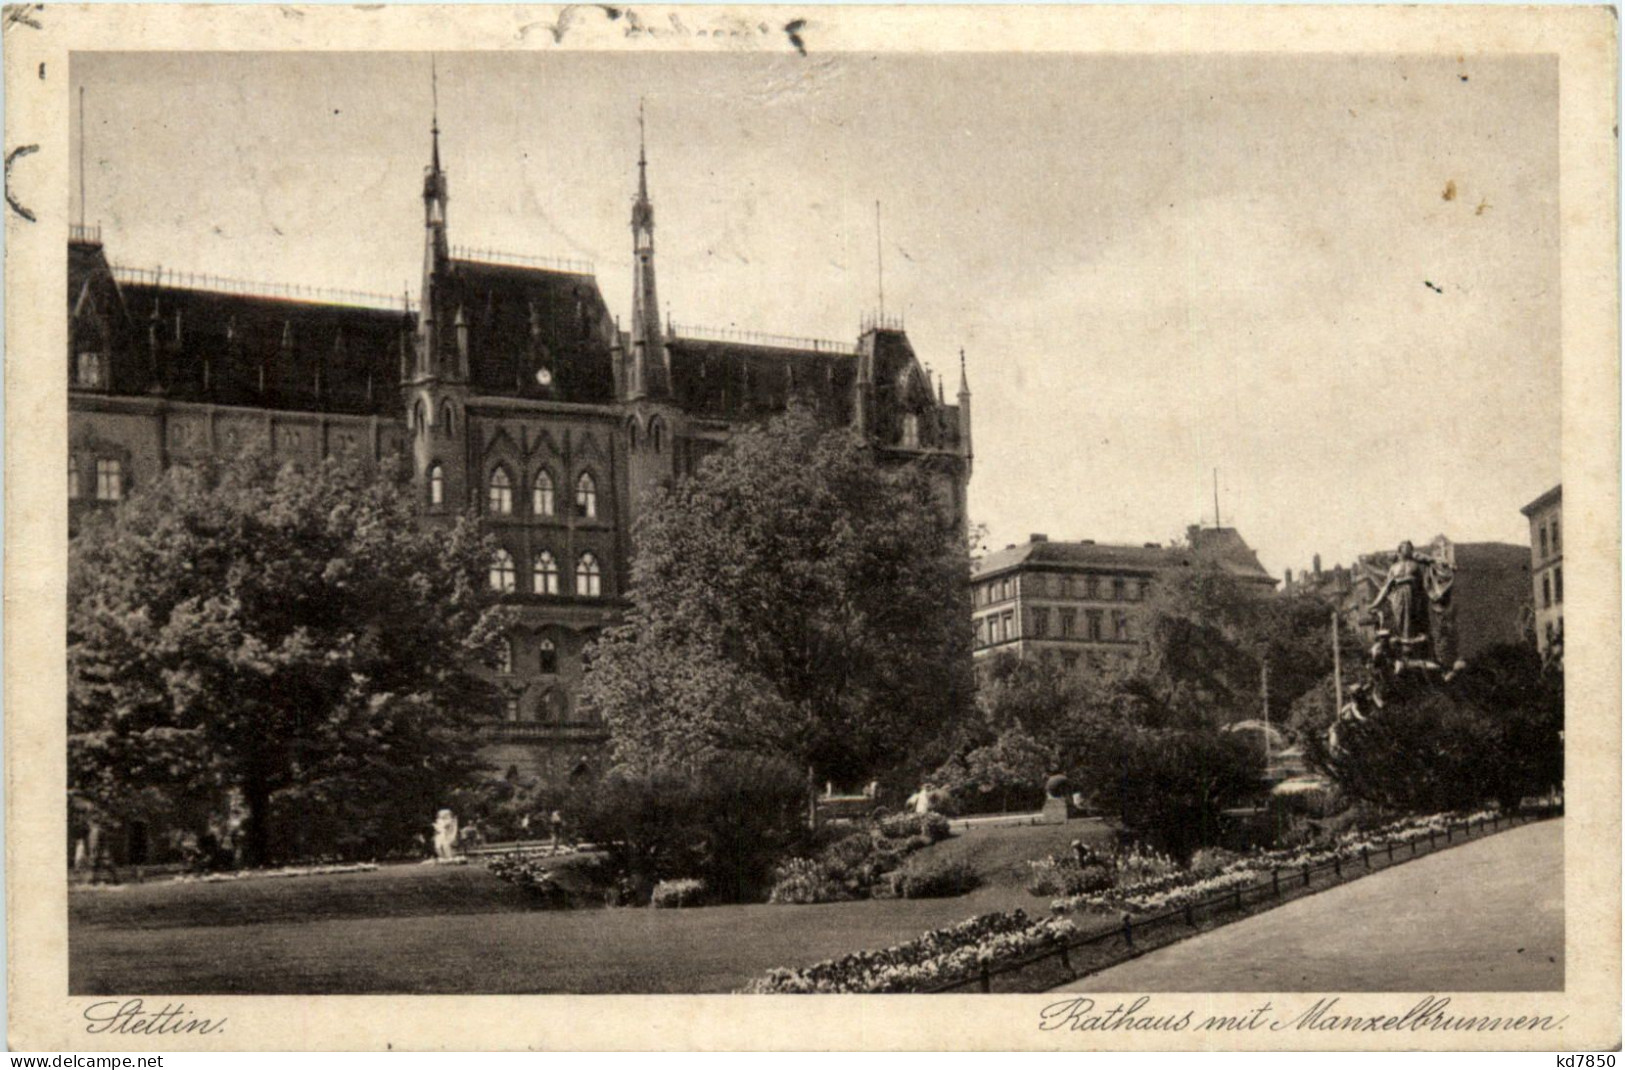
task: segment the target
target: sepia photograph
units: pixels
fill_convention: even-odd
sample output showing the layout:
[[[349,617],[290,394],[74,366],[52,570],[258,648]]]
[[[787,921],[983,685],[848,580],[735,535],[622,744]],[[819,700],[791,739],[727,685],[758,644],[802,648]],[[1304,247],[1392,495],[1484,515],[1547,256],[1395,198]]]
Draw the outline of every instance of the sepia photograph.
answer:
[[[30,357],[64,423],[65,513],[42,551],[56,555],[65,675],[34,783],[59,816],[50,839],[72,1032],[225,1042],[227,996],[687,996],[918,995],[1025,998],[1013,1016],[1042,1045],[1103,1031],[1290,1033],[1309,1046],[1382,1030],[1394,1044],[1562,1046],[1578,931],[1597,923],[1618,945],[1617,842],[1600,854],[1602,901],[1575,902],[1577,820],[1618,807],[1617,782],[1573,782],[1586,729],[1565,690],[1565,540],[1580,604],[1588,575],[1617,612],[1617,449],[1576,463],[1563,67],[1556,49],[1201,49],[833,47],[787,9],[516,9],[509,46],[239,44],[71,49],[56,79],[60,186],[8,174],[9,229],[46,215],[61,236],[34,319],[62,315],[63,359]],[[1593,596],[1574,659],[1617,672],[1618,623]],[[576,32],[635,42],[712,37],[716,47],[555,48]],[[1252,1022],[1177,994],[1274,994]],[[1617,395],[1617,349],[1588,357]]]

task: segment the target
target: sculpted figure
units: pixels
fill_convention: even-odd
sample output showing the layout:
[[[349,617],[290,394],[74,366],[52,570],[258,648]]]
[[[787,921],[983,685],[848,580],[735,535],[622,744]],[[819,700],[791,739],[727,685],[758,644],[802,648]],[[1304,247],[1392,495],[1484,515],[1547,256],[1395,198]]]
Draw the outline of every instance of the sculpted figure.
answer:
[[[1383,584],[1369,608],[1374,613],[1386,599],[1389,616],[1388,627],[1394,640],[1406,648],[1428,645],[1430,638],[1430,604],[1443,607],[1451,585],[1449,569],[1443,562],[1416,552],[1412,543],[1407,539],[1399,545],[1395,559],[1389,568]]]
[[[433,825],[435,857],[440,860],[449,860],[455,856],[458,831],[458,820],[450,809],[440,809]]]

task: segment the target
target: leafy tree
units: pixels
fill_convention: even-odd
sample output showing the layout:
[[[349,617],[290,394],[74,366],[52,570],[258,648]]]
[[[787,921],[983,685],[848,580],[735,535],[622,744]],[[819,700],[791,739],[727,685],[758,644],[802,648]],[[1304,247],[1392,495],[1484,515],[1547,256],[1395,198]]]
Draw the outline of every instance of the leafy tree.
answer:
[[[491,656],[506,613],[492,606],[485,575],[491,549],[471,520],[430,532],[420,526],[411,494],[390,476],[330,462],[306,471],[249,456],[192,470],[177,468],[83,530],[69,548],[69,784],[80,799],[112,819],[156,812],[195,822],[224,810],[229,798],[245,809],[244,844],[248,861],[319,851],[361,852],[402,848],[432,819],[424,805],[465,782],[475,766],[472,720],[495,712],[495,696],[471,671],[471,660]]]
[[[1330,604],[1311,594],[1276,595],[1198,559],[1192,567],[1165,573],[1154,587],[1132,672],[1162,704],[1196,713],[1213,723],[1228,723],[1262,714],[1263,665],[1268,664],[1271,709],[1281,715],[1331,669]]]
[[[1563,674],[1544,670],[1533,648],[1507,644],[1482,651],[1447,682],[1433,678],[1398,679],[1383,687],[1383,707],[1367,711],[1364,719],[1338,721],[1335,748],[1327,738],[1329,700],[1319,696],[1304,703],[1304,750],[1311,764],[1331,776],[1348,796],[1391,810],[1421,812],[1463,808],[1493,801],[1511,809],[1523,798],[1561,786],[1563,773]]]
[[[809,412],[794,410],[737,437],[645,512],[637,527],[631,611],[625,626],[604,635],[589,666],[583,693],[608,722],[620,760],[643,766],[689,762],[720,750],[783,757],[824,778],[856,783],[900,768],[932,768],[970,704],[972,692],[968,564],[963,535],[940,508],[928,471],[919,465],[885,466],[847,429],[826,429]]]
[[[753,755],[713,752],[683,768],[664,765],[645,767],[617,766],[599,782],[588,785],[568,804],[578,829],[587,840],[604,846],[611,868],[628,882],[632,899],[643,900],[657,881],[670,878],[698,878],[704,880],[708,898],[729,902],[759,899],[770,881],[772,866],[787,853],[805,846],[810,833],[801,817],[805,801],[798,769],[785,761]]]

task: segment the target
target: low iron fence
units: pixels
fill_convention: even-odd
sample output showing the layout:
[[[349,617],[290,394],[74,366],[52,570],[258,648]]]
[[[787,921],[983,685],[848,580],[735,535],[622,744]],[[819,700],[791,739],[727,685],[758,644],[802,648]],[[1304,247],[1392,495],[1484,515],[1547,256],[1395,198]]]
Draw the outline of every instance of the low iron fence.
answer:
[[[1526,809],[1510,815],[1497,814],[1475,821],[1451,822],[1405,844],[1394,843],[1316,864],[1272,869],[1252,885],[1244,885],[1161,913],[1139,916],[1127,912],[1119,920],[1008,962],[984,965],[978,973],[920,991],[929,992],[977,991],[1038,992],[1100,971],[1192,935],[1260,911],[1247,909],[1268,903],[1263,909],[1472,840],[1561,814],[1560,804]]]

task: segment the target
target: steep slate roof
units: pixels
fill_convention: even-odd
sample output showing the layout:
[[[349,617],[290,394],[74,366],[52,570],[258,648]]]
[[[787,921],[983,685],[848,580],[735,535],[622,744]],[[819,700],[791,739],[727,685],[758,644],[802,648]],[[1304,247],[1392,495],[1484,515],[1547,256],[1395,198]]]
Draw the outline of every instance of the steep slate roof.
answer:
[[[299,410],[392,414],[397,411],[402,346],[411,322],[404,311],[366,308],[128,282],[119,287],[136,337],[126,360],[150,363],[154,340],[157,344],[159,375],[168,397]],[[209,389],[205,391],[204,362],[208,362]],[[263,366],[264,390],[259,386]]]
[[[457,311],[461,306],[469,329],[469,373],[472,386],[481,393],[526,397],[551,397],[572,402],[607,403],[615,399],[613,353],[617,330],[594,276],[590,274],[453,258],[441,311],[443,331],[452,332]],[[542,387],[534,374],[543,362],[550,364],[553,376],[551,389]]]
[[[811,405],[815,410],[843,423],[850,419],[851,393],[856,374],[855,355],[794,347],[678,337],[665,342],[671,365],[673,399],[679,406],[693,414],[718,418],[737,418],[783,411],[792,396]]]

